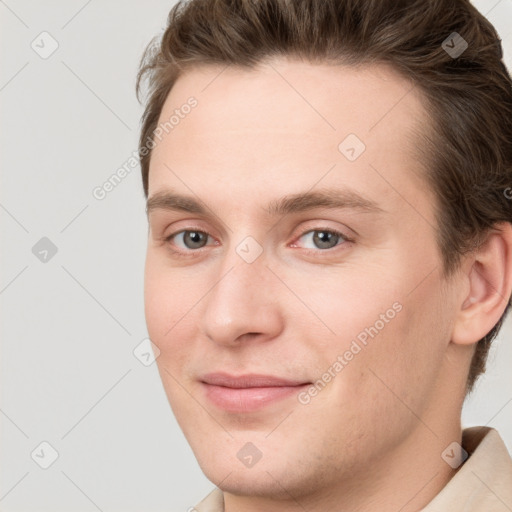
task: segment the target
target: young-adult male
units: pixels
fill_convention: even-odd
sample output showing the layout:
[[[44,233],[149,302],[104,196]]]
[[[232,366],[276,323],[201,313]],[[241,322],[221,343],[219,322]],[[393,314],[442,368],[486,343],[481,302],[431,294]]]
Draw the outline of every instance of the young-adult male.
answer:
[[[205,475],[217,486],[195,509],[204,512],[363,511],[367,512],[512,511],[512,461],[497,431],[488,427],[461,429],[461,405],[485,366],[486,354],[508,310],[512,286],[512,80],[504,65],[500,41],[492,26],[467,0],[193,0],[173,6],[164,35],[143,55],[138,86],[146,80],[149,88],[139,147],[149,223],[145,281],[145,310],[149,336],[160,352],[157,363],[169,403]]]

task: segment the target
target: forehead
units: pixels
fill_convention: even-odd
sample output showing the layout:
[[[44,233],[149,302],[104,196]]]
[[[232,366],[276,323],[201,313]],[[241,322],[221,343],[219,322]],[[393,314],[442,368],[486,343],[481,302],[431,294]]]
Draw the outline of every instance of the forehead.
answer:
[[[390,128],[400,128],[405,132],[417,121],[425,122],[423,99],[419,90],[412,81],[400,75],[386,63],[356,66],[317,64],[281,57],[268,60],[251,69],[232,66],[205,65],[191,68],[183,73],[175,83],[161,112],[160,121],[165,122],[193,96],[197,99],[200,108],[194,108],[195,130],[203,123],[204,132],[210,130],[212,122],[225,129],[258,131],[271,129],[275,131],[280,129],[290,132],[341,136],[347,129],[360,135],[376,136],[381,132],[388,133]],[[174,130],[175,135],[184,129]]]
[[[397,201],[397,186],[404,196],[429,195],[422,180],[422,164],[416,156],[416,132],[425,129],[427,122],[421,93],[415,85],[384,64],[356,67],[308,63],[282,58],[266,61],[252,70],[230,66],[202,66],[188,70],[177,80],[166,101],[159,120],[162,127],[174,114],[174,123],[163,130],[152,155],[149,179],[149,195],[167,185],[184,189],[176,177],[184,177],[192,189],[200,191],[206,183],[222,184],[225,194],[234,194],[244,185],[253,196],[257,190],[269,195],[277,183],[292,192],[310,188],[321,178],[324,186],[345,184],[353,189],[370,188],[369,194]],[[197,102],[194,108],[183,108],[192,98]]]

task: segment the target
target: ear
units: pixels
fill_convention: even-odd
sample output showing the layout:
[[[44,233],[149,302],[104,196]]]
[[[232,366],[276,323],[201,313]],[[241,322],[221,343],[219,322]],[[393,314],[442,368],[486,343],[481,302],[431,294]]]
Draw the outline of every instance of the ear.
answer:
[[[471,254],[464,267],[465,288],[454,326],[451,341],[456,344],[467,345],[476,343],[491,331],[501,317],[509,301],[512,290],[512,224],[505,222],[496,225],[489,234],[483,244]]]

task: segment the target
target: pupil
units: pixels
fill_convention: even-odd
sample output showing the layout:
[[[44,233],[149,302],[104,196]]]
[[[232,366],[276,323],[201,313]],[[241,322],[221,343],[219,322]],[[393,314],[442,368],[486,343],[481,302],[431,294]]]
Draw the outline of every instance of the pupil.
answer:
[[[191,241],[192,245],[197,244],[201,244],[202,233],[198,232],[189,232],[188,236]]]
[[[330,248],[331,245],[332,247],[332,240],[328,240],[332,237],[337,237],[333,233],[320,231],[315,235],[315,242],[319,248]]]

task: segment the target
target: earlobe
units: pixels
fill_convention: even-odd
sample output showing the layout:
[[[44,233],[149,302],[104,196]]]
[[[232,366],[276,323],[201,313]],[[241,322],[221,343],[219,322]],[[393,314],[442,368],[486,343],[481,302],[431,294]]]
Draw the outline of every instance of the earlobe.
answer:
[[[471,264],[466,276],[468,285],[457,316],[452,335],[452,342],[457,344],[468,345],[476,343],[491,331],[501,317],[509,301],[512,290],[512,223],[500,223],[489,233],[484,243],[471,254]]]

